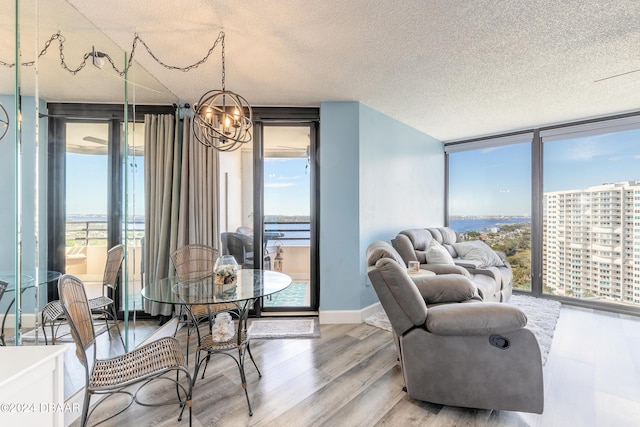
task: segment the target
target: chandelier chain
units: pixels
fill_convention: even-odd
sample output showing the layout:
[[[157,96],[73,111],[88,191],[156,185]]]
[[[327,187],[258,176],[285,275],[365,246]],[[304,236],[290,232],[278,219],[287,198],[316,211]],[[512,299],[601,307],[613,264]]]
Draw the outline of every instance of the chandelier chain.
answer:
[[[143,39],[136,32],[132,44],[132,48],[126,65],[124,70],[119,70],[111,56],[105,53],[100,53],[100,57],[104,57],[110,63],[112,68],[122,77],[132,65],[133,59],[139,42],[141,43],[152,58],[158,63],[167,69],[187,72],[198,67],[207,61],[218,44],[222,43],[222,76],[223,88],[225,79],[224,57],[224,41],[225,35],[223,31],[220,31],[219,35],[204,57],[196,62],[192,64],[182,67],[167,64],[155,55],[151,49]],[[46,54],[51,44],[57,40],[59,45],[60,66],[74,76],[85,67],[89,59],[94,56],[94,52],[85,53],[82,61],[79,66],[73,69],[68,66],[65,60],[64,49],[65,37],[58,31],[49,38],[45,43],[43,48],[38,55],[38,59]],[[14,67],[16,63],[10,63],[0,60],[0,65],[10,68]],[[21,63],[22,66],[34,66],[35,60]]]
[[[224,37],[222,38],[221,47],[221,54],[222,74],[222,90],[225,91],[225,44]]]

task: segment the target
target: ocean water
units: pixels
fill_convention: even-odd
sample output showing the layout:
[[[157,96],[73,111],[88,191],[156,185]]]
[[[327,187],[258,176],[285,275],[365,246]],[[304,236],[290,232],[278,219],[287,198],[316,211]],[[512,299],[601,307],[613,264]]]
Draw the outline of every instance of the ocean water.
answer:
[[[487,218],[465,219],[453,219],[449,221],[449,227],[458,232],[479,231],[477,232],[487,231],[493,228],[499,228],[503,225],[508,225],[520,223],[530,223],[532,219],[528,218],[519,217],[517,218]]]

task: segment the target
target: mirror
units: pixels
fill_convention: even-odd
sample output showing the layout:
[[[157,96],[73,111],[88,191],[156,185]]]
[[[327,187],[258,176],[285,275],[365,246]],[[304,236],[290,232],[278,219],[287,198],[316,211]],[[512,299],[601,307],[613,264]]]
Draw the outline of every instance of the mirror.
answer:
[[[0,101],[8,113],[10,124],[7,134],[0,142],[0,187],[4,208],[0,213],[0,280],[15,281],[24,291],[7,291],[0,301],[0,315],[5,322],[4,337],[7,345],[42,345],[41,311],[57,284],[47,273],[50,269],[49,243],[54,232],[49,225],[53,213],[47,198],[55,194],[51,177],[50,135],[52,118],[64,123],[66,140],[52,142],[53,148],[61,151],[66,164],[63,172],[75,178],[67,180],[63,200],[55,201],[63,205],[65,231],[60,247],[67,270],[97,285],[90,292],[100,292],[109,232],[105,224],[111,213],[107,209],[109,196],[103,193],[103,201],[82,205],[94,191],[89,184],[104,186],[111,176],[100,172],[115,168],[107,160],[105,142],[114,139],[111,131],[104,132],[104,124],[115,121],[112,116],[97,117],[99,110],[106,105],[128,119],[128,127],[121,119],[118,129],[121,152],[122,205],[117,233],[127,243],[128,255],[120,278],[121,307],[125,312],[125,322],[120,322],[129,349],[138,343],[129,340],[127,311],[140,309],[141,243],[140,223],[144,215],[144,186],[142,181],[144,131],[143,118],[136,108],[141,105],[170,105],[179,103],[177,98],[134,60],[127,72],[122,74],[113,69],[106,55],[94,65],[91,52],[96,51],[108,55],[117,69],[124,72],[129,53],[119,47],[68,3],[63,0],[20,2],[16,0],[0,0],[0,7],[3,11],[0,21]],[[16,67],[8,66],[15,63],[17,41],[15,19],[17,14],[19,25],[20,63],[32,62],[50,41],[49,48],[32,64],[18,67],[19,82],[15,82]],[[78,115],[53,116],[50,112],[51,103],[73,106]],[[65,377],[65,398],[82,386],[82,378],[68,383]],[[16,139],[15,116],[22,117],[20,137]],[[82,231],[73,230],[73,221],[88,224]],[[103,169],[86,170],[81,166],[96,163]],[[85,233],[84,241],[79,240],[78,233]],[[68,352],[66,361],[76,352]]]

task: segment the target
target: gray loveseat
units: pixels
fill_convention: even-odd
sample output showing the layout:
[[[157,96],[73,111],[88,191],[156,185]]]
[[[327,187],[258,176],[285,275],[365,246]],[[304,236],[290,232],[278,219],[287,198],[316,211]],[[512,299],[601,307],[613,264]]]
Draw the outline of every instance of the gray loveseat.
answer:
[[[476,408],[542,413],[544,402],[542,366],[539,346],[533,333],[524,327],[527,322],[526,315],[516,307],[506,304],[474,301],[475,289],[465,289],[467,280],[459,275],[440,275],[411,278],[399,255],[388,242],[379,241],[371,244],[367,251],[368,275],[393,328],[407,392],[411,398],[439,404]],[[442,300],[434,293],[438,288],[447,293]],[[428,305],[425,298],[430,298],[439,304]],[[441,283],[452,276],[455,280],[451,283]]]
[[[476,286],[479,294],[483,301],[492,302],[506,302],[512,294],[512,273],[511,268],[503,253],[491,250],[487,245],[480,241],[461,242],[457,233],[449,227],[433,227],[403,230],[392,240],[392,244],[407,265],[411,261],[419,261],[422,269],[430,270],[438,274],[449,274],[454,273],[467,275]],[[449,258],[441,255],[442,250],[449,254]]]

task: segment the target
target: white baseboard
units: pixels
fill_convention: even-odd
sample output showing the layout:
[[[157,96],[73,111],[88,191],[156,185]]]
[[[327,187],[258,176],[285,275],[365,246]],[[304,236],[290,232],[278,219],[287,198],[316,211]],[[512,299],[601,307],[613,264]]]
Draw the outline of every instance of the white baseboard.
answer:
[[[352,324],[363,323],[366,318],[382,310],[381,304],[377,302],[369,306],[359,310],[319,310],[319,320],[320,324],[335,324],[339,323],[346,324]]]

